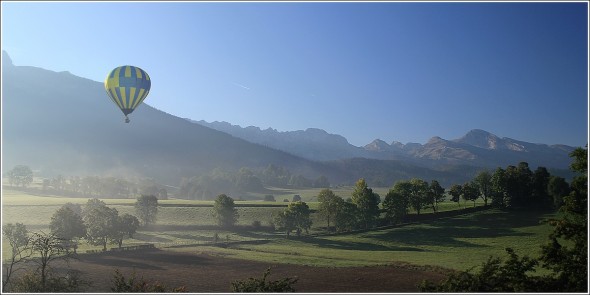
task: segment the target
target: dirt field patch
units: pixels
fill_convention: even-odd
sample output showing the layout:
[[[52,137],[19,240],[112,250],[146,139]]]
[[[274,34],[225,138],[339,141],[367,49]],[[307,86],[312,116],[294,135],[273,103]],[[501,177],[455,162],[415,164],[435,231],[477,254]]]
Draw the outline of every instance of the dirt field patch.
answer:
[[[79,260],[70,260],[70,268],[81,271],[84,279],[90,281],[93,285],[86,292],[109,292],[114,270],[119,269],[127,278],[135,270],[138,276],[164,283],[170,287],[185,286],[190,293],[230,292],[230,283],[235,280],[253,277],[259,278],[268,266],[272,267],[270,281],[286,277],[298,277],[299,281],[295,285],[296,291],[304,293],[311,292],[343,292],[350,293],[357,292],[361,293],[372,292],[414,292],[418,291],[417,285],[424,279],[437,281],[443,278],[443,274],[433,271],[416,268],[400,266],[386,266],[335,268],[317,267],[283,264],[271,264],[200,254],[180,253],[156,249],[148,250],[121,252],[112,252],[80,256]]]

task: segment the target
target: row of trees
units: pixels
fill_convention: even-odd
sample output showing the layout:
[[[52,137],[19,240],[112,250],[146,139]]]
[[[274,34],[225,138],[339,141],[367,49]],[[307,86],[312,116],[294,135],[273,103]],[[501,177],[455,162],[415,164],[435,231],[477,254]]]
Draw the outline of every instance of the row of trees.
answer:
[[[262,171],[255,171],[244,167],[236,172],[232,172],[224,171],[218,168],[205,175],[197,176],[188,179],[186,178],[181,181],[178,197],[189,199],[210,200],[215,196],[226,193],[239,194],[245,192],[254,192],[263,191],[265,186],[306,188],[313,187],[329,187],[329,181],[324,175],[312,180],[300,175],[292,174],[285,168],[270,165]]]
[[[168,195],[167,190],[162,185],[158,185],[153,179],[139,179],[131,180],[123,178],[114,177],[86,176],[82,177],[78,176],[73,176],[67,177],[60,174],[51,178],[44,178],[42,181],[42,191],[46,193],[82,195],[86,197],[109,198],[133,198],[142,195],[153,195],[158,197],[158,199],[167,199]],[[33,172],[30,167],[23,165],[17,165],[5,174],[10,186],[27,187],[33,183]]]

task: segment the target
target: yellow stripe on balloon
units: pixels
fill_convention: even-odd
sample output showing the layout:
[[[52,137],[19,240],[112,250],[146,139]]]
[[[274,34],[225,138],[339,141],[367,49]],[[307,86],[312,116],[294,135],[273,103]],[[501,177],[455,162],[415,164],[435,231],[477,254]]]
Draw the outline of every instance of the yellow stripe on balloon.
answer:
[[[145,97],[147,91],[144,90],[146,89],[140,88],[139,89],[139,93],[137,94],[137,98],[131,107],[133,109],[134,109],[142,102]]]
[[[136,76],[138,79],[142,79],[142,72],[139,68],[135,67]]]
[[[131,76],[131,67],[129,66],[125,66],[125,77],[130,78]]]
[[[136,87],[130,87],[130,91],[129,104],[131,106],[133,106],[133,104],[136,94],[135,96],[136,92]]]
[[[122,98],[122,100],[124,108],[128,108],[128,105],[126,93],[126,87],[122,87],[121,86],[120,91]]]
[[[119,100],[115,90],[114,88],[109,88],[108,90],[110,94],[109,96],[113,101],[119,108],[122,108],[122,106]]]

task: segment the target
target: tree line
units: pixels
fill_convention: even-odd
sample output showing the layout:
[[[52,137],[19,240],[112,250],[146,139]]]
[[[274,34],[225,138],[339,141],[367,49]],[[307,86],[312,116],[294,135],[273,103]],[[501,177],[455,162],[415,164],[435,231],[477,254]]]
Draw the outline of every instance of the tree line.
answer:
[[[135,198],[142,195],[153,195],[162,200],[168,198],[168,193],[165,187],[156,183],[153,179],[149,179],[131,180],[124,178],[109,176],[105,177],[97,176],[65,176],[60,174],[50,178],[43,178],[41,186],[42,192],[64,195],[81,195],[85,197],[108,198]],[[23,165],[17,165],[5,174],[8,180],[10,186],[15,186],[25,188],[29,186],[33,183],[33,172],[30,167]]]
[[[496,191],[496,204],[504,205],[527,206],[526,202],[534,202],[528,205],[539,206],[548,206],[551,200],[554,206],[559,205],[559,216],[545,221],[554,227],[546,244],[541,246],[541,254],[539,258],[532,258],[526,255],[521,257],[510,248],[505,248],[509,258],[489,257],[475,273],[470,270],[457,272],[438,283],[423,281],[420,287],[422,291],[431,292],[588,292],[588,153],[587,145],[585,149],[578,148],[569,155],[573,160],[569,168],[578,174],[569,185],[565,185],[563,180],[555,178],[538,169],[532,175],[524,164],[514,167],[509,166],[505,171],[497,170],[499,175],[507,175],[504,179],[503,190]],[[539,265],[550,272],[539,276],[534,272]],[[512,181],[519,179],[525,183],[518,185]],[[542,183],[547,183],[547,190],[542,189]]]
[[[368,229],[380,225],[402,223],[411,209],[419,215],[424,209],[432,209],[435,214],[439,211],[439,204],[448,198],[460,206],[460,201],[473,202],[474,208],[478,199],[482,200],[484,205],[502,208],[551,209],[557,208],[563,204],[564,197],[570,192],[570,187],[564,178],[551,175],[545,167],[539,167],[532,172],[526,162],[521,162],[516,166],[510,165],[505,168],[498,167],[492,174],[488,171],[481,171],[471,180],[461,184],[453,184],[447,190],[436,180],[427,181],[417,178],[396,182],[383,199],[368,186],[366,181],[362,178],[357,181],[350,197],[345,200],[328,188],[321,190],[317,197],[319,204],[318,213],[327,223],[327,230],[332,231],[343,232],[361,229]],[[289,237],[294,230],[297,236],[308,232],[312,225],[310,208],[305,202],[293,200],[284,210],[274,217],[273,223]],[[226,226],[237,220],[237,212],[233,206],[233,199],[222,193],[215,201],[216,216],[222,220],[219,224]]]
[[[292,174],[287,168],[271,165],[260,171],[244,167],[235,172],[227,171],[217,168],[206,174],[182,179],[178,196],[186,199],[209,200],[221,194],[239,194],[245,192],[253,192],[264,191],[264,187],[303,188],[318,188],[331,186],[326,176],[320,176],[315,179],[309,179],[299,174]]]

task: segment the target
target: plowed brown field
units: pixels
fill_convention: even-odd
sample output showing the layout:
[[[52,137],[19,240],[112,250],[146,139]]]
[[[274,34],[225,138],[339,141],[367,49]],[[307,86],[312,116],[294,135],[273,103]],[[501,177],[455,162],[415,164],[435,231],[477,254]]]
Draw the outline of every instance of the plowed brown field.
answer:
[[[86,292],[109,292],[114,272],[117,268],[127,277],[135,271],[137,275],[149,280],[157,280],[170,287],[186,286],[187,291],[192,293],[229,292],[231,281],[252,277],[259,278],[268,267],[272,267],[271,274],[268,279],[275,280],[286,277],[299,277],[298,282],[294,285],[296,292],[306,293],[329,292],[352,293],[383,292],[418,292],[417,286],[424,278],[436,282],[445,276],[435,271],[404,266],[384,266],[332,268],[284,264],[271,264],[260,262],[241,260],[204,254],[181,253],[157,249],[149,250],[122,252],[110,252],[88,255],[81,255],[78,260],[71,260],[69,264],[70,268],[81,271],[82,278],[92,283]]]

